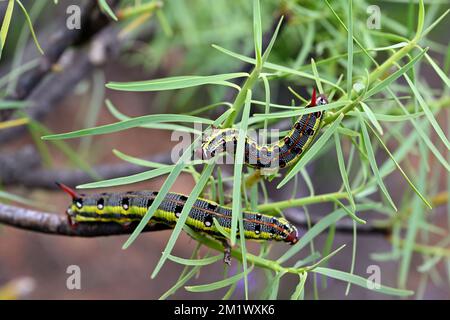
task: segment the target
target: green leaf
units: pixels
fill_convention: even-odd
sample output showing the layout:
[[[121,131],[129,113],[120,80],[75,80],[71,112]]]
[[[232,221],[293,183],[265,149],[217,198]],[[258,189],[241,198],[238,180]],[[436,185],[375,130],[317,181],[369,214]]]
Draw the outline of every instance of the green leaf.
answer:
[[[353,239],[352,254],[352,258],[350,270],[350,274],[353,275],[354,271],[355,264],[356,258],[357,239],[357,230],[356,223],[357,222],[353,221]],[[349,292],[351,284],[350,281],[347,285],[347,286],[345,294],[347,296]]]
[[[383,130],[374,113],[373,112],[364,102],[360,101],[360,103],[367,117],[377,130],[382,136],[383,134]]]
[[[204,168],[199,180],[191,192],[183,207],[182,211],[162,255],[161,259],[160,259],[151,276],[151,278],[155,278],[157,274],[158,274],[173,248],[189,215],[191,209],[195,202],[202,192],[215,166],[214,162],[209,162]],[[154,201],[156,201],[156,197]]]
[[[323,94],[324,93],[317,68],[317,67],[313,58],[311,58],[311,63],[312,69],[315,79],[316,85],[319,91],[319,93]]]
[[[151,179],[166,174],[170,173],[174,168],[174,166],[167,166],[131,175],[123,177],[114,178],[96,182],[84,184],[77,186],[77,189],[102,188],[131,184]]]
[[[262,45],[262,33],[261,18],[260,5],[259,0],[253,0],[253,24],[254,40],[255,56],[257,63],[256,65],[259,66],[261,65]]]
[[[339,136],[337,132],[334,133],[334,134],[337,156],[339,168],[343,182],[345,188],[347,192],[349,201],[351,205],[353,212],[354,212],[356,208],[351,189],[348,177],[347,171],[345,165],[343,153],[341,145]]]
[[[425,13],[424,4],[423,0],[419,0],[419,4],[418,21],[416,33],[415,40],[420,38],[422,35],[425,17]]]
[[[265,118],[258,121],[262,121],[265,119],[289,118],[294,117],[298,117],[307,114],[314,113],[320,111],[324,111],[337,108],[343,106],[345,106],[351,103],[351,101],[340,101],[336,102],[330,103],[329,104],[305,108],[297,107],[292,111],[275,112],[270,114],[262,114],[258,113],[253,115],[256,118]],[[253,120],[252,123],[258,122]],[[270,105],[273,106],[273,104]]]
[[[420,53],[407,63],[382,81],[381,81],[368,90],[364,96],[364,100],[367,99],[377,93],[381,91],[407,72],[408,71],[416,64],[416,62],[420,60],[427,51],[429,49],[427,48],[423,50]]]
[[[409,296],[415,293],[409,290],[403,290],[382,285],[381,284],[379,289],[371,289],[368,285],[368,280],[360,276],[355,275],[351,274],[338,270],[331,269],[327,268],[319,267],[311,271],[331,278],[343,281],[348,282],[379,293],[384,294],[398,296]]]
[[[172,255],[168,255],[168,259],[179,264],[190,266],[203,266],[215,263],[223,258],[222,255],[218,255],[210,257],[199,259],[188,259],[177,257]]]
[[[437,122],[433,115],[433,114],[427,104],[422,97],[417,88],[414,84],[410,79],[406,73],[404,76],[415,96],[418,102],[422,108],[426,116],[434,129],[448,150],[450,150],[450,143],[445,134]]]
[[[347,61],[347,93],[349,101],[351,99],[352,89],[353,59],[353,7],[352,0],[348,0],[348,16],[347,14],[348,22],[348,30],[347,43],[347,50],[348,54]]]
[[[119,83],[121,82],[111,82],[105,85],[107,88],[115,90],[128,91],[157,91],[170,90],[194,87],[209,84],[223,84],[223,81],[249,76],[249,74],[244,72],[240,72],[238,73],[234,73],[206,76],[182,76],[170,77],[145,81],[129,82]]]
[[[66,139],[75,138],[86,136],[104,134],[122,131],[128,129],[143,126],[152,123],[177,122],[185,122],[212,124],[212,121],[208,119],[187,115],[166,114],[158,114],[154,115],[148,115],[139,117],[131,118],[127,120],[105,125],[66,133],[43,136],[42,139],[45,140]]]
[[[214,216],[213,220],[215,228],[219,231],[219,233],[223,235],[226,239],[230,238],[230,233],[222,227],[215,217]]]
[[[284,17],[282,16],[279,21],[277,26],[267,47],[262,57],[262,63],[264,64],[267,60],[269,56],[273,46],[276,39],[281,25]]]
[[[241,124],[239,128],[239,133],[237,145],[236,149],[234,171],[233,178],[234,182],[232,196],[233,194],[232,207],[231,236],[230,239],[232,247],[234,246],[236,241],[236,232],[238,223],[238,219],[242,219],[241,212],[241,195],[242,173],[243,163],[244,159],[245,139],[247,132],[248,122],[250,110],[252,91],[248,90],[246,94],[245,104],[244,107]]]
[[[20,109],[24,108],[29,107],[32,105],[30,101],[23,101],[5,100],[0,100],[0,110],[5,109]]]
[[[173,286],[158,299],[160,300],[164,300],[174,293],[180,288],[188,281],[195,276],[199,272],[201,267],[199,266],[194,266],[188,273],[182,277],[176,282],[174,286]]]
[[[369,126],[373,133],[376,137],[396,166],[407,182],[414,191],[421,199],[426,206],[430,209],[432,209],[431,205],[427,200],[419,191],[415,186],[401,167],[387,147],[383,141],[371,127]]]
[[[141,126],[142,128],[157,129],[167,130],[197,134],[201,134],[201,131],[185,126],[176,124],[164,123],[152,123]],[[112,115],[116,118],[121,121],[129,120],[132,119],[132,118],[125,115],[118,111],[108,98],[105,102],[108,109]]]
[[[39,205],[33,201],[27,199],[11,193],[3,191],[0,190],[0,199],[3,199],[26,205],[35,206]]]
[[[5,45],[6,40],[8,33],[9,28],[11,21],[12,16],[15,2],[15,0],[9,0],[8,6],[7,7],[5,13],[0,31],[0,57],[1,59],[2,52]]]
[[[338,209],[329,214],[323,218],[317,223],[301,237],[299,241],[295,244],[287,251],[277,260],[278,263],[282,263],[289,259],[297,253],[303,248],[313,239],[322,232],[342,218],[348,214],[342,209]],[[356,210],[360,211],[371,210],[379,206],[378,205],[368,204],[362,205],[356,205]]]
[[[184,288],[188,291],[193,292],[208,292],[219,289],[229,286],[243,278],[245,274],[247,273],[243,272],[238,274],[237,274],[228,278],[215,282],[208,284],[193,286],[187,286]],[[251,268],[246,272],[248,273],[251,272],[252,268]]]
[[[320,151],[331,136],[336,130],[344,116],[343,114],[340,114],[338,118],[332,123],[318,140],[311,146],[307,152],[305,152],[301,158],[278,185],[277,188],[278,189],[282,187],[299,172],[301,168],[302,168]]]
[[[165,181],[147,212],[141,220],[139,224],[124,244],[122,248],[125,249],[129,247],[134,241],[142,231],[150,220],[157,209],[162,202],[177,178],[182,171],[186,165],[186,161],[189,160],[192,154],[193,148],[200,139],[198,136],[194,141],[181,156]],[[217,126],[223,122],[229,115],[233,111],[229,109],[213,122],[213,125]]]
[[[308,273],[306,272],[299,274],[299,282],[290,298],[292,300],[297,300],[301,299],[304,295],[304,288]]]
[[[315,76],[308,73],[296,70],[291,68],[276,64],[267,62],[262,66],[267,69],[277,71],[282,73],[305,78],[315,80]],[[247,63],[256,64],[256,60],[252,58],[236,53],[224,48],[217,45],[211,45],[216,49],[224,53]],[[335,88],[343,93],[346,92],[332,81],[327,80],[320,77],[320,81],[329,85]]]
[[[362,135],[368,158],[371,167],[378,184],[381,190],[384,194],[392,207],[396,212],[398,207],[396,207],[385,186],[381,176],[379,172],[378,166],[376,162],[375,155],[371,143],[367,130],[365,122],[360,115],[360,120]]]
[[[30,18],[25,8],[21,2],[19,1],[21,0],[16,0],[19,6],[22,10],[25,16],[27,22],[30,29],[31,34],[37,48],[39,52],[43,55],[44,53],[37,39],[32,23]]]
[[[113,20],[118,21],[118,19],[109,5],[106,0],[98,0],[98,2],[102,10],[108,14]]]
[[[439,76],[448,88],[449,86],[450,88],[450,80],[448,76],[445,73],[433,60],[428,54],[425,54],[425,56],[427,60],[434,69]]]

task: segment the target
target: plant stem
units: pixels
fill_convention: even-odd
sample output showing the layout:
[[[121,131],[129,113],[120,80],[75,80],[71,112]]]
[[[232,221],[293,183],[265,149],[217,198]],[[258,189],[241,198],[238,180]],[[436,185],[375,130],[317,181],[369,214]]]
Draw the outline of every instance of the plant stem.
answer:
[[[313,196],[296,199],[292,199],[270,203],[262,204],[258,206],[258,211],[263,212],[268,212],[277,209],[282,210],[288,208],[302,206],[317,203],[328,202],[332,202],[337,199],[348,198],[348,192],[335,192],[331,193]]]

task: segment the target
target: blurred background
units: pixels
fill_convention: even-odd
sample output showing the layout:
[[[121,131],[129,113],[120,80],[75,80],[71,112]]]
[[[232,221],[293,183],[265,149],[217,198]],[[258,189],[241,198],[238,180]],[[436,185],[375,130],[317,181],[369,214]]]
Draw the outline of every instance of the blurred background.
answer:
[[[223,54],[210,45],[215,44],[247,56],[253,56],[253,23],[251,2],[242,0],[108,1],[119,19],[116,23],[108,14],[99,10],[96,1],[23,1],[45,56],[40,55],[23,12],[16,5],[0,62],[0,86],[2,101],[13,100],[18,103],[14,114],[0,108],[0,178],[1,202],[63,215],[70,199],[54,185],[54,180],[73,186],[92,181],[135,174],[146,169],[122,161],[112,153],[113,149],[144,159],[169,163],[171,148],[179,141],[171,141],[171,131],[137,128],[111,134],[54,142],[40,140],[41,135],[65,132],[114,122],[118,119],[106,108],[105,99],[109,99],[120,112],[130,117],[161,113],[188,113],[218,101],[232,101],[236,93],[227,87],[207,86],[171,91],[134,93],[109,90],[104,85],[111,81],[120,82],[146,80],[179,75],[207,75],[251,70],[251,66]],[[150,276],[170,235],[170,230],[141,234],[128,250],[120,249],[128,236],[81,238],[46,235],[0,225],[0,298],[53,299],[157,299],[172,287],[183,267],[168,261],[159,276],[152,280]],[[346,35],[327,6],[317,1],[275,1],[261,0],[262,25],[265,45],[270,39],[281,15],[285,18],[269,61],[297,69],[310,63],[311,57],[318,61],[346,52],[346,42],[337,42],[335,32]],[[413,254],[406,288],[416,291],[411,299],[450,299],[450,257],[448,243],[442,243],[442,256],[432,256],[434,264],[423,271],[423,254]],[[367,278],[369,265],[380,266],[382,283],[396,288],[400,263],[395,257],[374,260],[373,254],[389,252],[393,246],[384,234],[363,233],[357,239],[355,273]],[[430,155],[427,194],[440,195],[442,200],[427,217],[429,225],[442,231],[439,237],[432,232],[427,239],[432,243],[448,236],[448,172]],[[381,13],[381,30],[409,38],[417,20],[417,1],[372,1],[370,5],[378,5]],[[317,195],[340,189],[341,182],[335,152],[331,150],[317,158],[307,168]],[[313,299],[312,281],[317,281],[319,299],[395,299],[355,286],[345,296],[346,282],[310,276],[306,288],[306,299]],[[440,96],[443,110],[435,116],[448,137],[449,130],[448,90],[430,66],[423,64],[416,72],[435,96]],[[431,48],[429,54],[444,71],[448,71],[449,56],[448,43],[449,18],[445,17],[427,37],[425,45]],[[307,99],[314,82],[282,76],[271,82],[271,99],[273,103],[290,104],[293,97],[286,87],[291,86]],[[378,40],[365,29],[369,3],[358,1],[354,5],[355,34],[366,43],[377,41],[372,47],[392,44],[391,39]],[[395,202],[407,208],[413,195],[400,173],[394,172],[384,180]],[[346,248],[330,260],[329,266],[341,270],[349,270],[352,256],[352,234],[336,232],[335,245],[348,244]],[[218,280],[224,272],[223,264],[217,263],[203,269],[189,284],[209,283]],[[201,294],[180,289],[170,299],[221,299],[227,289]],[[67,268],[77,264],[81,270],[81,290],[67,290]],[[173,251],[176,256],[189,257],[196,243],[183,233]],[[447,1],[427,1],[428,25],[449,8]],[[163,177],[112,190],[158,190],[164,181]],[[254,296],[265,288],[264,271],[258,270],[250,275],[250,295]],[[281,281],[278,299],[287,299],[295,288],[297,278],[287,274]],[[195,184],[190,175],[181,175],[171,190],[188,194]],[[82,16],[80,30],[69,30],[66,23],[75,4]],[[331,205],[321,204],[307,208],[314,221],[333,210]],[[345,63],[338,60],[330,69],[321,70],[335,80],[345,71]],[[272,201],[289,198],[291,186],[281,193],[270,183],[269,192]],[[413,152],[407,161],[412,177],[421,159],[419,152]],[[329,1],[338,14],[345,19],[346,1]],[[285,244],[272,244],[271,257],[278,258],[286,249]],[[308,194],[307,184],[299,176],[297,197]],[[137,3],[150,4],[144,12],[132,13],[126,12]],[[326,231],[315,240],[316,247],[322,248],[327,236]],[[290,216],[305,216],[302,208],[288,209]],[[0,3],[1,22],[6,15],[8,0]],[[213,109],[201,115],[215,119],[221,110]],[[242,282],[231,298],[243,299]],[[249,250],[257,253],[258,244],[248,242]],[[265,90],[261,88],[254,94],[263,100]],[[232,175],[232,166],[223,167],[225,174]],[[23,123],[10,123],[11,119],[28,119]],[[382,61],[388,56],[382,52],[375,59]],[[376,219],[380,215],[373,211],[368,219]],[[393,138],[389,145],[394,148],[399,142]],[[449,160],[444,147],[439,150]],[[290,123],[276,124],[285,129]],[[386,157],[380,152],[380,160]]]

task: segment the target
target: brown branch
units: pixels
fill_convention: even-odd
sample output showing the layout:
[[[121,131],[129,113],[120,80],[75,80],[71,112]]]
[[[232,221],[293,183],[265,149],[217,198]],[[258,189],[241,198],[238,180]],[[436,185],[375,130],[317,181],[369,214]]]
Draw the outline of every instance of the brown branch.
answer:
[[[92,182],[93,178],[85,171],[78,169],[45,169],[40,167],[41,162],[40,157],[36,150],[32,146],[27,146],[12,154],[0,155],[0,180],[3,185],[19,185],[31,188],[56,189],[55,181],[74,186],[85,183]],[[125,162],[114,164],[104,164],[95,166],[91,169],[103,179],[109,179],[139,173],[147,169],[140,166]],[[171,159],[169,153],[165,153],[144,158],[159,163],[170,163]]]
[[[42,212],[4,204],[0,204],[0,223],[21,229],[43,233],[50,234],[67,236],[90,237],[117,235],[128,234],[132,233],[138,223],[125,227],[122,225],[114,223],[80,223],[75,227],[70,224],[65,216],[52,213]],[[171,228],[161,224],[150,224],[144,230],[145,232],[164,230]]]
[[[71,30],[66,27],[66,16],[60,21],[55,33],[50,36],[50,40],[46,46],[44,55],[40,57],[39,63],[37,67],[23,74],[18,81],[15,90],[11,94],[4,98],[4,100],[24,100],[28,98],[33,91],[42,81],[45,77],[53,72],[53,67],[58,61],[66,50],[72,46],[83,44],[91,40],[93,36],[109,24],[110,19],[100,11],[96,1],[86,0],[81,6],[81,28]],[[10,110],[0,110],[0,122],[10,118],[14,111]],[[117,4],[118,0],[113,0],[109,3],[114,6]],[[51,88],[50,85],[47,89]]]

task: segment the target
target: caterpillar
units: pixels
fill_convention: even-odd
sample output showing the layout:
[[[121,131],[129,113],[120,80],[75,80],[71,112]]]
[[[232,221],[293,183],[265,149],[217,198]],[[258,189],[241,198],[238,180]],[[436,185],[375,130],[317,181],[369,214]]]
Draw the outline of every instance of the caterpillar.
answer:
[[[245,137],[245,152],[244,163],[248,166],[258,169],[272,169],[283,168],[292,165],[308,148],[312,144],[320,129],[321,122],[324,115],[324,111],[318,111],[316,112],[302,115],[295,123],[287,135],[275,143],[269,144],[259,145],[255,140],[248,136]],[[225,129],[219,129],[215,128],[210,135],[203,140],[200,151],[201,151],[203,159],[211,159],[223,151],[232,150],[236,151],[239,130],[231,128]],[[311,102],[307,107],[329,104],[325,95],[321,94],[316,97],[316,91],[314,87],[311,98]]]
[[[60,188],[72,197],[72,202],[66,211],[70,224],[74,226],[78,223],[109,222],[126,225],[134,221],[140,221],[150,207],[158,193],[157,191],[132,191],[123,193],[79,194],[74,190],[60,183],[56,183]],[[195,230],[209,235],[219,240],[224,244],[225,250],[224,261],[229,264],[231,258],[229,246],[223,236],[215,225],[213,218],[217,219],[218,224],[227,232],[231,232],[231,208],[223,206],[209,200],[197,198],[189,213],[186,224]],[[245,239],[283,241],[294,245],[298,240],[298,232],[296,227],[283,218],[270,216],[255,212],[242,211],[243,219],[244,233]],[[179,217],[188,197],[178,193],[168,193],[156,211],[149,223],[161,223],[174,227]],[[239,229],[237,235],[239,236]]]

